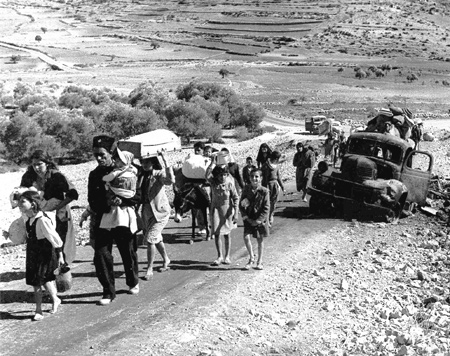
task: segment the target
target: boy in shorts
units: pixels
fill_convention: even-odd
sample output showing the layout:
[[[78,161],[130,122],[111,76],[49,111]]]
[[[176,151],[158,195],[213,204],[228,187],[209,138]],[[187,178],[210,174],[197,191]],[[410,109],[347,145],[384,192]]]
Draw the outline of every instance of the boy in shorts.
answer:
[[[252,237],[257,238],[258,250],[258,259],[255,269],[262,270],[263,268],[262,260],[263,256],[264,238],[269,236],[269,225],[268,225],[270,209],[270,194],[268,189],[262,186],[262,170],[255,168],[250,173],[250,184],[245,185],[241,197],[239,206],[243,221],[244,221],[244,241],[250,257],[248,262],[244,268],[245,270],[249,270],[255,262],[251,238]]]

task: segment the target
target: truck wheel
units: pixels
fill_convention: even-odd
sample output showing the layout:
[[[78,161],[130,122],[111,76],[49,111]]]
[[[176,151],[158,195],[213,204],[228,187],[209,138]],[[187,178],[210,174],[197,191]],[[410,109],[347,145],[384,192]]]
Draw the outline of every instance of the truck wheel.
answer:
[[[391,223],[395,222],[398,218],[396,216],[395,212],[391,210],[385,215],[385,220],[387,223]]]

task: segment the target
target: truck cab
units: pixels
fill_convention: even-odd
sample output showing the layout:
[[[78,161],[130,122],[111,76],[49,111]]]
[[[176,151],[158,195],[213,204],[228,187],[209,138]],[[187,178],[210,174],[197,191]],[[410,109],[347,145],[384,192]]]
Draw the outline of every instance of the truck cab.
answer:
[[[307,131],[311,133],[312,134],[318,134],[319,132],[318,128],[321,123],[327,119],[326,116],[320,115],[316,115],[309,117],[305,118],[305,131]]]
[[[433,164],[433,156],[427,152],[415,150],[409,142],[394,136],[373,132],[358,132],[351,135],[348,140],[347,152],[344,156],[339,170],[334,168],[328,168],[326,172],[315,172],[309,190],[311,196],[310,203],[310,209],[317,213],[323,207],[328,210],[332,209],[337,212],[348,211],[360,214],[367,212],[370,217],[381,214],[390,220],[397,219],[403,210],[414,204],[425,205],[430,182]]]

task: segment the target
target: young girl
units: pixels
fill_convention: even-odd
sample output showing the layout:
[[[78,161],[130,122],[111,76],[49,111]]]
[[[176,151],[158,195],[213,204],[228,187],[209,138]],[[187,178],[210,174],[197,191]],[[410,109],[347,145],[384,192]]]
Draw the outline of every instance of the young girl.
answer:
[[[258,248],[258,259],[255,269],[262,270],[263,266],[262,262],[263,256],[264,238],[269,236],[268,220],[270,209],[270,195],[269,190],[261,185],[262,179],[262,170],[254,168],[250,173],[250,183],[245,186],[241,197],[239,206],[244,224],[244,241],[249,254],[249,260],[244,269],[249,270],[254,262],[254,255],[251,241],[251,237],[257,238]]]
[[[262,185],[269,189],[270,195],[270,206],[269,223],[269,227],[271,227],[273,223],[273,217],[275,208],[279,198],[280,190],[284,193],[285,191],[284,186],[281,179],[279,171],[279,162],[281,155],[279,151],[273,151],[270,156],[268,161],[263,165],[262,170]]]
[[[227,165],[218,165],[213,168],[214,162],[211,163],[206,172],[206,178],[209,182],[211,186],[211,198],[212,198],[210,210],[211,226],[211,232],[215,237],[215,243],[218,255],[218,258],[213,262],[212,266],[217,266],[221,264],[231,264],[230,255],[231,248],[230,239],[230,233],[236,226],[238,215],[238,204],[239,198],[234,183],[234,179],[230,177]],[[222,235],[224,236],[225,250],[225,256],[223,255],[222,246]]]
[[[139,184],[141,191],[142,213],[142,217],[144,225],[144,235],[147,240],[147,255],[148,259],[147,272],[144,279],[149,280],[153,275],[153,265],[157,249],[163,259],[163,265],[159,272],[167,271],[169,268],[170,260],[167,254],[163,240],[162,231],[169,221],[170,211],[170,204],[165,189],[165,185],[169,186],[175,183],[175,179],[172,167],[167,165],[164,155],[160,153],[163,162],[166,170],[162,172],[162,168],[157,157],[141,158],[141,162],[143,173],[139,179]]]
[[[60,265],[64,264],[64,260],[62,250],[63,243],[59,235],[56,231],[56,223],[47,215],[41,211],[41,199],[39,193],[30,190],[21,194],[19,201],[19,209],[28,219],[26,223],[27,238],[26,257],[26,284],[33,286],[36,304],[36,309],[33,321],[39,321],[43,319],[42,304],[42,285],[49,292],[53,305],[50,313],[56,313],[61,301],[57,296],[56,286],[54,282],[55,278],[54,272]]]
[[[115,167],[112,172],[103,177],[107,190],[107,198],[111,201],[122,198],[130,199],[136,194],[137,176],[137,170],[132,164],[134,156],[131,152],[118,150],[113,157]],[[107,229],[111,229],[120,226],[129,227],[132,233],[137,232],[137,222],[134,212],[130,213],[127,209],[134,209],[131,207],[120,207],[115,204],[112,204],[110,211],[103,214],[100,224],[100,228]]]

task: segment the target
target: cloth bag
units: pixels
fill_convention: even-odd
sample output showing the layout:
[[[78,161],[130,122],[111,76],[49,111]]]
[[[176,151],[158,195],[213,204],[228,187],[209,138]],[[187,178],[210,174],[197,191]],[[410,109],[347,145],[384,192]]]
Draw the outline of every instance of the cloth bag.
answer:
[[[195,179],[205,179],[206,172],[207,168],[207,162],[203,156],[199,155],[192,155],[187,157],[182,166],[182,173],[186,178]]]
[[[72,279],[72,275],[70,269],[67,265],[68,264],[65,264],[57,268],[54,273],[55,273],[57,291],[61,293],[67,291],[71,289],[73,284]]]

